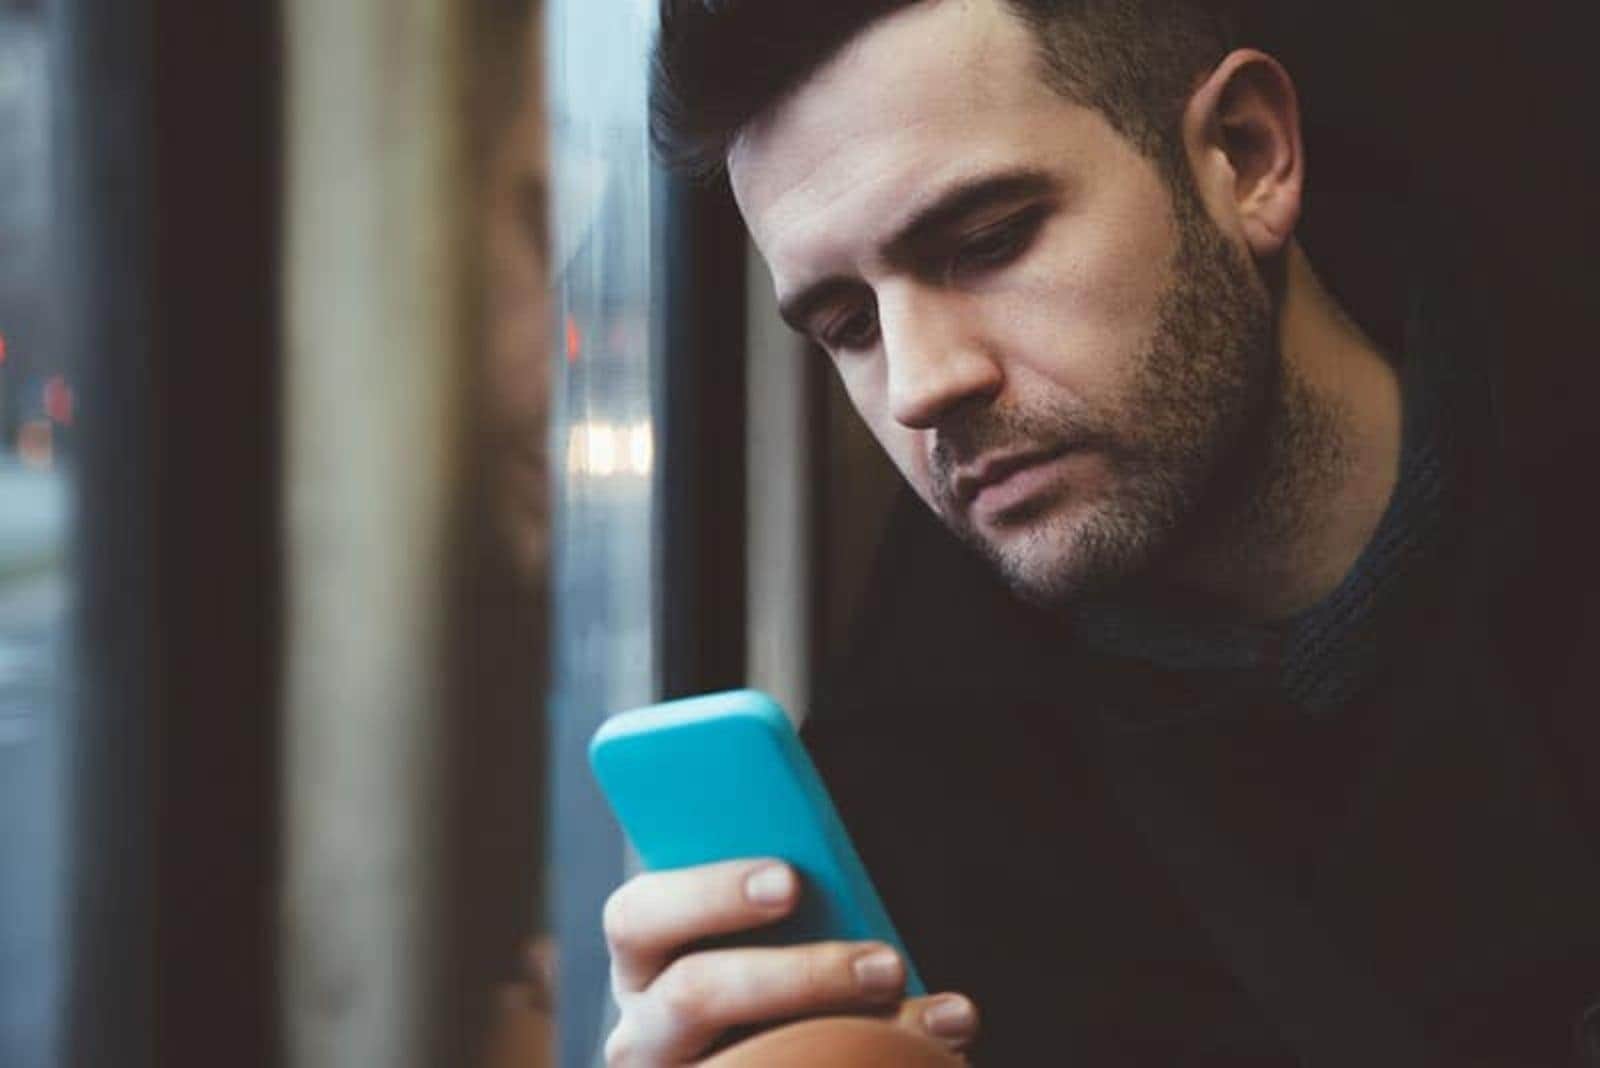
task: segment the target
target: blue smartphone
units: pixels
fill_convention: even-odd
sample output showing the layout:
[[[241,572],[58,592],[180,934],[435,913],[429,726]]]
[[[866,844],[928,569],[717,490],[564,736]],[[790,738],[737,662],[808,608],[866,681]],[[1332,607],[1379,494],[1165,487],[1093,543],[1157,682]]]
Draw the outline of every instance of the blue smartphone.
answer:
[[[742,858],[775,857],[791,864],[803,880],[798,909],[777,924],[738,937],[742,943],[787,944],[835,939],[881,941],[895,947],[907,965],[907,995],[918,996],[926,991],[843,826],[819,776],[784,712],[770,697],[753,690],[738,690],[678,700],[617,714],[602,724],[590,744],[590,766],[625,832],[647,869],[671,869]]]

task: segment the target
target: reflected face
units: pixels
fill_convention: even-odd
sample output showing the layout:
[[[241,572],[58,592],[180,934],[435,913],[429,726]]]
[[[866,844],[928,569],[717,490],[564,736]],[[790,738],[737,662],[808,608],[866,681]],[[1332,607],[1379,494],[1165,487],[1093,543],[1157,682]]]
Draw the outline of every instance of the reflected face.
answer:
[[[875,23],[776,109],[743,131],[728,160],[735,196],[771,271],[785,319],[828,351],[856,408],[911,485],[951,528],[992,560],[1020,594],[1051,603],[1149,571],[1201,513],[1266,403],[1276,358],[1269,297],[1244,252],[1217,229],[1189,185],[1176,189],[1096,112],[1068,101],[1041,80],[1032,33],[993,0],[933,0]]]
[[[498,136],[490,161],[483,207],[487,344],[482,404],[496,517],[519,569],[530,582],[542,581],[548,566],[550,511],[546,440],[550,390],[549,273],[545,216],[547,176],[544,109],[537,64],[537,38],[530,36],[520,104]]]

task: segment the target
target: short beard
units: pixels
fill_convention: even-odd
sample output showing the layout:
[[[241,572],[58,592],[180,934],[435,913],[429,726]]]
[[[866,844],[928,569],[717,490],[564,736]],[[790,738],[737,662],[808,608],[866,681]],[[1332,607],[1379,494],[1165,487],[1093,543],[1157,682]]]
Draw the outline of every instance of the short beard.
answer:
[[[1020,597],[1052,607],[1086,596],[1103,595],[1156,572],[1198,538],[1230,524],[1220,513],[1253,508],[1275,513],[1253,517],[1270,526],[1293,520],[1276,512],[1296,509],[1298,493],[1280,491],[1259,497],[1261,459],[1276,451],[1268,447],[1286,392],[1271,295],[1244,253],[1228,241],[1207,215],[1191,183],[1174,187],[1174,217],[1179,241],[1170,266],[1172,281],[1159,302],[1156,324],[1125,399],[1113,410],[979,410],[942,431],[932,456],[934,504],[955,532],[987,558]],[[1003,519],[1027,532],[1011,545],[999,546],[983,536],[955,503],[952,475],[957,466],[989,450],[1020,443],[1031,449],[1071,442],[1106,458],[1112,481],[1107,497],[1087,514],[1071,520],[1019,510]]]

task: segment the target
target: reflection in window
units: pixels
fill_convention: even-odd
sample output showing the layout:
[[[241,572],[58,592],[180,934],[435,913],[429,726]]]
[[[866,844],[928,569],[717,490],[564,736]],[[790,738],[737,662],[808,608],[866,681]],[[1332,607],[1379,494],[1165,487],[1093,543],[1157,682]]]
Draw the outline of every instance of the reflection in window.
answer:
[[[0,7],[0,1065],[37,1068],[54,1063],[56,995],[60,985],[60,697],[58,678],[68,590],[63,566],[77,401],[73,376],[54,337],[50,279],[51,225],[47,19],[35,4]]]
[[[655,426],[650,320],[652,237],[650,166],[647,150],[645,60],[655,12],[649,0],[617,4],[555,0],[548,9],[547,44],[550,88],[555,352],[560,354],[553,396],[554,596],[551,778],[553,823],[549,858],[561,968],[561,1064],[572,1068],[593,1062],[605,1030],[606,966],[599,916],[603,899],[622,878],[623,842],[587,771],[586,741],[606,713],[653,700],[658,690],[654,628]]]

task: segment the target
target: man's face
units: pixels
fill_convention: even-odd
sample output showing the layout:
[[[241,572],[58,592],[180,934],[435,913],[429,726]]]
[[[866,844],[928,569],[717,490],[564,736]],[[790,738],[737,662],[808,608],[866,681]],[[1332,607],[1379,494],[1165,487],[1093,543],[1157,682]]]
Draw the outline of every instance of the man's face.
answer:
[[[912,486],[949,526],[988,556],[1021,594],[1050,603],[1148,571],[1198,515],[1265,402],[1275,360],[1270,303],[1242,250],[1219,231],[1189,186],[1174,194],[1155,167],[1093,110],[1071,103],[1041,81],[1034,37],[995,0],[931,0],[879,21],[739,139],[728,159],[735,196],[772,273],[785,318],[827,348],[857,409]]]
[[[545,445],[550,403],[549,286],[550,262],[545,223],[547,176],[545,108],[536,57],[540,56],[537,19],[528,20],[517,84],[518,104],[503,126],[497,129],[487,171],[485,195],[480,199],[484,278],[485,346],[481,404],[496,517],[522,578],[541,585],[547,577],[550,533],[549,476]]]

